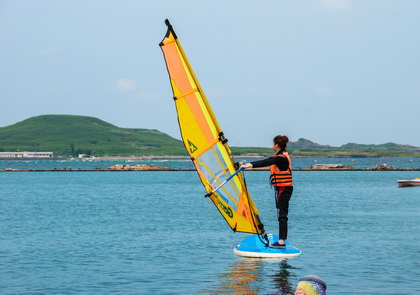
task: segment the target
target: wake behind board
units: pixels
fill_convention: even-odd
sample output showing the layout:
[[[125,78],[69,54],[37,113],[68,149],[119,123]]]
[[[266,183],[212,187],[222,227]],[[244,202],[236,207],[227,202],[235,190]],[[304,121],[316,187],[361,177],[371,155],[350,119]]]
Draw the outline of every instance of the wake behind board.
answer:
[[[238,245],[234,247],[233,251],[236,255],[245,257],[262,258],[292,258],[300,255],[301,251],[288,242],[286,240],[286,247],[282,249],[278,249],[269,247],[264,244],[261,240],[262,239],[259,235],[255,234],[246,238]],[[278,236],[272,234],[268,234],[268,238],[271,244],[279,240]]]

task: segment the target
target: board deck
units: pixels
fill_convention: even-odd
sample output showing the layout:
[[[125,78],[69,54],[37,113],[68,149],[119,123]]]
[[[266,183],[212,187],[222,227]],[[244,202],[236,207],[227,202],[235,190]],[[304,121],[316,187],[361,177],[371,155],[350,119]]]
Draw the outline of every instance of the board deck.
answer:
[[[286,240],[286,247],[282,249],[278,249],[269,247],[264,244],[261,240],[259,235],[255,234],[244,239],[241,243],[234,247],[233,251],[236,255],[244,257],[265,258],[292,258],[301,255],[301,250],[300,250],[288,242]],[[268,238],[271,244],[279,240],[278,236],[272,234],[268,234]]]

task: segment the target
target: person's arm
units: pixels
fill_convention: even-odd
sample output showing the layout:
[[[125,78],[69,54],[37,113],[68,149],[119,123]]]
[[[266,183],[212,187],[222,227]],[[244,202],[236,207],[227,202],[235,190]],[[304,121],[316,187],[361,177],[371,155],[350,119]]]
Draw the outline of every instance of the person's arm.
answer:
[[[279,164],[282,158],[280,157],[272,157],[261,160],[255,161],[254,161],[250,163],[246,163],[241,165],[240,167],[245,168],[243,169],[257,168],[270,166],[274,164]]]
[[[253,168],[258,168],[270,166],[276,164],[278,164],[278,158],[280,157],[270,157],[265,159],[251,162]]]

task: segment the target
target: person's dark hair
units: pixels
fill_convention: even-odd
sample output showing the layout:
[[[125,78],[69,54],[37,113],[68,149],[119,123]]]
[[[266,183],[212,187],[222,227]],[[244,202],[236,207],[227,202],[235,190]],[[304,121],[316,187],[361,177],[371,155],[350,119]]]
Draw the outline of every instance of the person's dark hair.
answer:
[[[274,137],[273,142],[273,143],[278,145],[280,149],[280,151],[285,151],[287,144],[289,140],[287,136],[277,135],[279,136]]]

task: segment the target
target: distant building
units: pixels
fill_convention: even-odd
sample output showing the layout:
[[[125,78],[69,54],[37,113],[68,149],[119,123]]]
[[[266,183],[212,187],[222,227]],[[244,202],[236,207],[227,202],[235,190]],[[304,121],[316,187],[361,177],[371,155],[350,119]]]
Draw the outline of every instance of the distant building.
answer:
[[[17,158],[52,158],[53,156],[53,152],[0,152],[0,158],[16,159]]]

